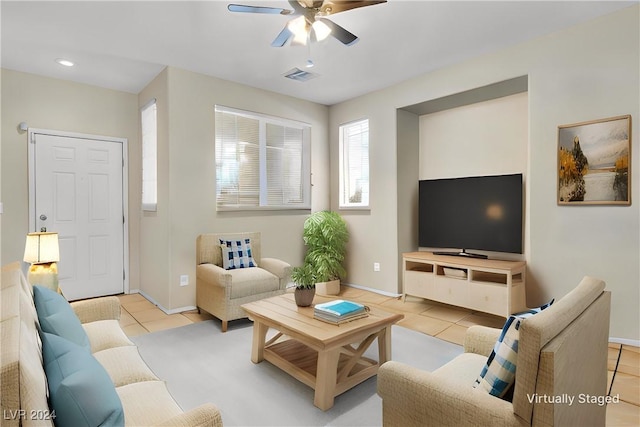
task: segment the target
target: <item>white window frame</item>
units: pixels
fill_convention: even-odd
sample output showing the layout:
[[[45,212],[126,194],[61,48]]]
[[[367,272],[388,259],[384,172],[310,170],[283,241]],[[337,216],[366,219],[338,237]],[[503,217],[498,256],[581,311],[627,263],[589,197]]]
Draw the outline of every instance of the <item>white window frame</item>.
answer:
[[[216,150],[216,211],[267,210],[311,210],[311,126],[306,123],[233,108],[215,104],[216,124],[215,140]],[[220,176],[222,169],[226,167],[223,163],[221,152],[222,148],[221,136],[218,121],[221,114],[228,114],[238,117],[242,117],[258,121],[258,141],[252,143],[258,143],[259,168],[257,172],[259,179],[259,189],[256,195],[258,202],[249,204],[240,202],[240,191],[236,193],[226,191],[225,196],[222,195],[224,185]],[[287,202],[285,194],[281,203],[275,203],[269,200],[269,174],[268,149],[278,149],[268,145],[267,136],[267,128],[271,125],[301,132],[300,149],[301,153],[300,158],[296,158],[294,162],[295,168],[300,170],[300,197]],[[244,141],[234,141],[238,145],[247,143]],[[230,140],[224,141],[229,146]],[[236,153],[240,153],[236,145]],[[231,200],[235,197],[235,203]],[[227,184],[234,182],[230,180]]]
[[[370,165],[369,156],[370,152],[369,145],[369,119],[361,119],[356,121],[351,122],[340,125],[339,130],[339,209],[362,209],[366,210],[370,208]],[[366,151],[358,159],[350,158],[351,149],[350,144],[357,144],[364,145],[363,140],[366,131]],[[353,194],[352,189],[358,186],[361,188],[361,200],[356,202],[350,198]],[[355,168],[357,174],[365,174],[367,177],[359,177],[360,185],[357,184],[352,172]],[[358,170],[363,162],[366,162],[366,171]],[[358,136],[354,137],[350,137],[350,133],[354,131],[360,132]],[[356,159],[361,165],[357,165]],[[366,125],[366,130],[362,128]]]
[[[158,192],[157,177],[157,110],[156,99],[152,99],[140,109],[141,124],[142,146],[142,211],[157,212],[157,196]]]

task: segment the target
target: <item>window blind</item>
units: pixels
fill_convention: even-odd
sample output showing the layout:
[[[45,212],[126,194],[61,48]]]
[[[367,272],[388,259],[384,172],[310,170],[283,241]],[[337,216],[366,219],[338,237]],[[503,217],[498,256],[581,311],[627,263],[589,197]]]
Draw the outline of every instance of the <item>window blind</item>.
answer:
[[[280,119],[245,111],[216,106],[215,118],[216,130],[216,192],[218,210],[249,209],[310,209],[310,126],[303,123]]]

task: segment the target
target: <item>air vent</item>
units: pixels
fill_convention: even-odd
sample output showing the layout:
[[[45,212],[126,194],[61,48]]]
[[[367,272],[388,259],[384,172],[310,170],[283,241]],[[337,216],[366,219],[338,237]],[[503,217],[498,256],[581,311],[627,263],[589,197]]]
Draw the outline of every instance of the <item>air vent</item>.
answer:
[[[284,74],[284,77],[294,80],[304,82],[319,76],[316,74],[301,70],[298,68],[293,68]]]

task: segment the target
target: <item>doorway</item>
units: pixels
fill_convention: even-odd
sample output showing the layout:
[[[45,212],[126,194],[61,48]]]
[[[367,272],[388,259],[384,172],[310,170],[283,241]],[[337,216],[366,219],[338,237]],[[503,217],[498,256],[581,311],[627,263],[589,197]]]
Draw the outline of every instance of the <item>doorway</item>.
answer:
[[[127,139],[33,129],[29,131],[29,230],[58,232],[60,245],[59,284],[68,301],[122,293],[128,291],[128,247],[127,168]]]

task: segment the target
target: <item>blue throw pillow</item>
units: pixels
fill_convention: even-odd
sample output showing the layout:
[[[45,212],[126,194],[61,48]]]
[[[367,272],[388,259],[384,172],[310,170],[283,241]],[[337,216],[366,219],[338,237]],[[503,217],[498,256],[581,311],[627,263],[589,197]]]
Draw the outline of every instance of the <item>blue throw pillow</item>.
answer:
[[[89,339],[80,321],[70,305],[62,295],[48,288],[37,285],[33,287],[34,295],[34,300],[41,330],[53,334],[60,336],[84,348],[90,352],[91,348]]]
[[[252,256],[251,245],[250,239],[246,238],[247,239],[227,240],[219,239],[222,251],[223,268],[227,270],[242,268],[257,267],[257,264]]]
[[[503,398],[515,381],[520,326],[523,320],[536,314],[553,304],[553,299],[548,303],[543,305],[523,312],[511,315],[507,320],[497,341],[494,348],[473,387],[480,387],[486,390],[489,394]]]
[[[47,378],[51,408],[55,413],[55,422],[56,426],[97,427],[124,426],[124,412],[121,402],[110,377],[101,364],[95,358],[83,348],[70,341],[56,335],[42,332],[41,336],[43,344],[43,362]]]

